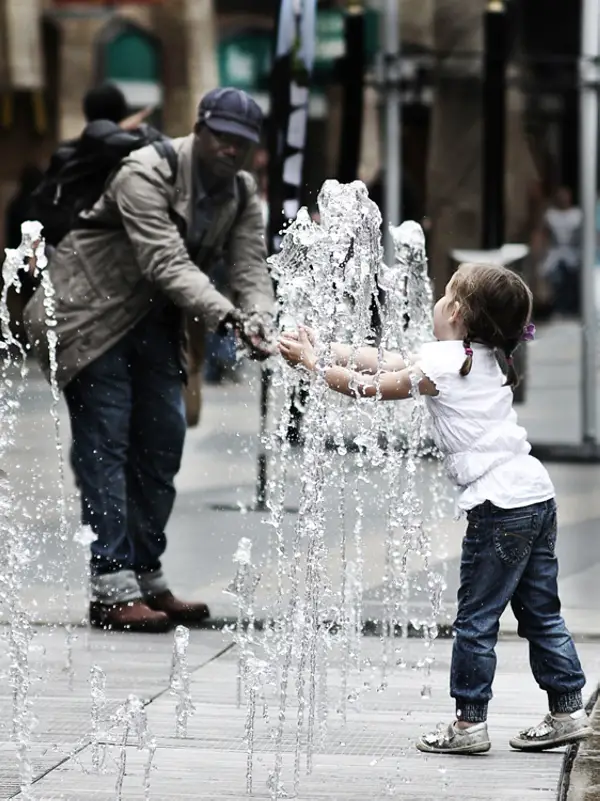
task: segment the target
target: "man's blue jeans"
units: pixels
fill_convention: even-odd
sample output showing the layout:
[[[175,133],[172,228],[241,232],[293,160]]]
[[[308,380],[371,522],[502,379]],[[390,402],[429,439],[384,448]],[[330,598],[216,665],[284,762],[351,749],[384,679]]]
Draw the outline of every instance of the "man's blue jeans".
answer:
[[[573,642],[561,616],[557,584],[558,567],[555,552],[557,525],[555,500],[551,500],[522,508],[505,510],[487,502],[468,512],[468,528],[463,541],[457,614],[451,671],[451,695],[456,701],[457,718],[472,722],[485,721],[496,667],[495,647],[499,628],[499,620],[509,601],[518,622],[518,634],[529,641],[531,670],[538,684],[548,695],[550,712],[572,712],[582,707],[582,689],[586,681]]]
[[[160,560],[166,546],[165,530],[175,499],[174,479],[180,466],[186,428],[182,390],[183,378],[176,327],[150,314],[112,348],[81,371],[65,390],[72,428],[72,460],[82,497],[82,523],[91,526],[98,539],[92,544],[91,565],[92,577],[101,588],[99,601],[125,602],[141,596],[145,589],[165,590]]]

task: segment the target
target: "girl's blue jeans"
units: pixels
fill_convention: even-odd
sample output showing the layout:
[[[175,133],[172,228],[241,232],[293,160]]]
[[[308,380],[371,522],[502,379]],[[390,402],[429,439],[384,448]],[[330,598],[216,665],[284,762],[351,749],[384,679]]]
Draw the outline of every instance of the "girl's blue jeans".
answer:
[[[519,636],[528,640],[531,670],[540,688],[548,694],[550,712],[572,712],[582,707],[582,690],[585,679],[573,641],[561,615],[557,583],[558,567],[555,549],[557,530],[556,503],[553,499],[521,508],[505,510],[486,502],[468,512],[468,528],[463,540],[457,613],[451,670],[451,695],[456,701],[457,718],[474,723],[485,721],[496,668],[495,646],[497,641],[500,618],[509,602],[517,620]]]

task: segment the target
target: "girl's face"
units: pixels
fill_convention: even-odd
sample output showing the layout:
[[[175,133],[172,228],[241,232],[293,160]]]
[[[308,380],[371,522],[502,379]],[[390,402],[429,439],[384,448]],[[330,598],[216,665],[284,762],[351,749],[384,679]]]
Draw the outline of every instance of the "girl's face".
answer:
[[[434,335],[437,340],[447,340],[462,339],[464,336],[459,310],[458,304],[454,297],[452,290],[453,278],[447,284],[444,296],[440,298],[434,306],[433,319],[433,327]]]

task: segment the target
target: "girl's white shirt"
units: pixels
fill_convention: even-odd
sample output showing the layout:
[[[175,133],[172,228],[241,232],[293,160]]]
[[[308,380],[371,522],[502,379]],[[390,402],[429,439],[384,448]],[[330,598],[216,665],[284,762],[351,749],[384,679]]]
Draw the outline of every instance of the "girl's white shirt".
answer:
[[[463,378],[459,372],[466,357],[462,341],[437,341],[423,345],[413,362],[436,385],[439,395],[424,397],[431,417],[433,439],[445,458],[445,467],[450,478],[459,489],[458,510],[466,511],[486,501],[504,509],[517,508],[554,498],[555,490],[546,468],[530,452],[531,448],[524,428],[518,424],[511,387],[504,386],[505,377],[492,350],[484,345],[473,343],[472,371]]]

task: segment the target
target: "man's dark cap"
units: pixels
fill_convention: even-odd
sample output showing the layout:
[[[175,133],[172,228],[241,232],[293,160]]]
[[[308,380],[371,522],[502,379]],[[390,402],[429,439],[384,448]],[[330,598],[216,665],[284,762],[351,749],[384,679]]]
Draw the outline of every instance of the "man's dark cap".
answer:
[[[218,88],[207,93],[200,102],[198,112],[198,122],[205,125],[213,131],[220,133],[226,133],[238,136],[257,144],[260,142],[260,137],[263,121],[263,114],[257,103],[244,91],[234,88]]]

